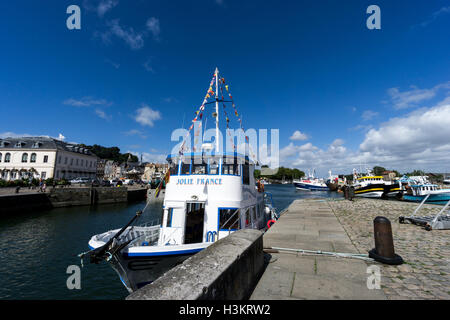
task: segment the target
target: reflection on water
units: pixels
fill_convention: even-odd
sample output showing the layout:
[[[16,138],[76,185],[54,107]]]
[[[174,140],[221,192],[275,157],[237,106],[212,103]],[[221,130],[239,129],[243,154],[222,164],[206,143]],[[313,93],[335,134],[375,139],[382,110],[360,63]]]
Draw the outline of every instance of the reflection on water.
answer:
[[[77,254],[88,250],[88,242],[92,235],[119,228],[129,221],[137,211],[143,209],[145,202],[130,204],[120,204],[102,205],[94,207],[77,207],[61,208],[44,211],[11,215],[0,218],[0,299],[124,299],[128,293],[114,272],[107,263],[96,265],[90,265],[85,260],[85,266],[81,270],[81,290],[69,290],[66,286],[67,277],[66,270],[69,265],[81,265]],[[285,208],[295,199],[317,197],[332,197],[341,196],[336,193],[324,192],[297,191],[293,185],[265,185],[266,191],[272,193],[275,207],[280,211]],[[160,218],[161,214],[162,203],[157,203],[148,207],[142,218],[142,222]]]

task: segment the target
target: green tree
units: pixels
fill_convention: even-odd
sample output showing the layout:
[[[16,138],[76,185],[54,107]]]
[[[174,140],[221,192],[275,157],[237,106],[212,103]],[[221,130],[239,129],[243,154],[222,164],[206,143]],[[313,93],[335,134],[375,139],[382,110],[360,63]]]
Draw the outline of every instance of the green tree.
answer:
[[[373,166],[373,172],[375,176],[379,176],[382,175],[384,171],[385,171],[387,170],[383,167],[379,166],[375,166],[374,168]]]

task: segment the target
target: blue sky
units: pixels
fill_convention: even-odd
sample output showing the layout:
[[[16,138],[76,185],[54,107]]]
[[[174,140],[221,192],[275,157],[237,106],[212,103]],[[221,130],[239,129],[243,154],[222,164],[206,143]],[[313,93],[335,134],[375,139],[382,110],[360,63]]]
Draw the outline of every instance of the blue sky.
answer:
[[[18,1],[0,4],[2,50],[0,54],[0,107],[2,111],[0,136],[27,135],[46,135],[56,137],[61,133],[67,141],[120,147],[123,152],[144,153],[145,160],[162,160],[176,143],[170,141],[171,131],[182,126],[188,127],[203,99],[216,65],[228,82],[246,128],[280,129],[280,164],[305,170],[315,167],[323,176],[330,169],[343,174],[359,164],[405,170],[418,168],[450,172],[449,156],[450,100],[450,4],[446,1],[261,1],[208,0],[188,1],[60,0],[53,1]],[[71,3],[81,7],[81,30],[68,30],[66,9]],[[373,3],[381,8],[381,30],[368,30],[366,8]]]

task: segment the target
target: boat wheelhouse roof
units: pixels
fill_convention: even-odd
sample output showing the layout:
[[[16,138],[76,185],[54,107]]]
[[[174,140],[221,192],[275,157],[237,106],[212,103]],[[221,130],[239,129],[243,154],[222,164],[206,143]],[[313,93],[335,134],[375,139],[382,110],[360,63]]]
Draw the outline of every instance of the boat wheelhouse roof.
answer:
[[[439,187],[435,184],[421,184],[419,185],[412,185],[410,186],[416,188],[425,187]]]
[[[365,177],[361,177],[356,180],[371,179],[383,179],[383,177],[381,176],[363,176]]]
[[[192,152],[190,153],[185,153],[181,155],[179,154],[169,154],[166,159],[169,162],[179,161],[181,159],[202,158],[205,159],[231,158],[235,158],[244,163],[255,164],[255,162],[247,156],[240,153],[234,152],[217,153],[213,152]]]

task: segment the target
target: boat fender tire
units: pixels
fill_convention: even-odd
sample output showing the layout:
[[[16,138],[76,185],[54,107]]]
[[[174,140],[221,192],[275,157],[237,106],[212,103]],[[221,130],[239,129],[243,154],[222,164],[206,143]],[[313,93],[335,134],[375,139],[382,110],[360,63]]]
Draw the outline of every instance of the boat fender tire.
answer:
[[[270,229],[270,228],[275,222],[276,221],[272,219],[268,221],[267,224],[268,229]]]

